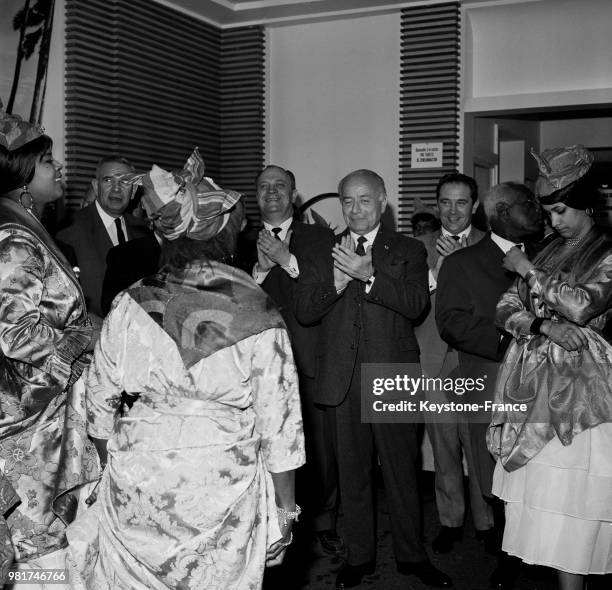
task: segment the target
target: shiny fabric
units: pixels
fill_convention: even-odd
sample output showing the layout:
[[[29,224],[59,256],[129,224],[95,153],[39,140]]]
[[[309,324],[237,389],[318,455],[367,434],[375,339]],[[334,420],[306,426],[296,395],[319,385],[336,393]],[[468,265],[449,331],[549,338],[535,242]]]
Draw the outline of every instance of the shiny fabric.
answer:
[[[612,347],[602,335],[602,330],[612,313],[612,241],[608,235],[594,228],[578,248],[561,250],[563,241],[560,237],[542,251],[534,261],[536,269],[535,280],[530,290],[521,279],[501,299],[497,308],[497,323],[515,337],[501,366],[497,382],[496,403],[523,403],[527,405],[527,412],[494,412],[488,439],[490,451],[500,459],[505,469],[510,471],[525,465],[556,435],[563,445],[570,445],[575,435],[600,424],[612,421]],[[569,352],[542,335],[530,335],[529,329],[534,317],[569,320],[582,327],[589,346],[581,352]]]
[[[17,560],[23,561],[46,554],[65,545],[65,525],[75,517],[77,498],[73,491],[80,485],[94,478],[98,468],[95,453],[87,439],[85,428],[84,389],[82,381],[77,381],[89,357],[84,351],[92,335],[79,285],[69,266],[39,222],[13,201],[3,198],[0,202],[0,377],[0,468],[22,502],[7,518]]]
[[[184,354],[173,337],[126,292],[117,297],[104,325],[88,377],[88,430],[93,437],[108,439],[108,465],[101,482],[96,503],[68,529],[71,570],[75,587],[119,589],[165,589],[248,590],[261,588],[267,547],[280,538],[271,473],[297,469],[305,460],[297,377],[286,329],[272,325],[196,358]],[[139,396],[127,415],[118,415],[116,411],[121,390]],[[234,312],[248,301],[234,301]],[[183,325],[189,330],[198,323]]]

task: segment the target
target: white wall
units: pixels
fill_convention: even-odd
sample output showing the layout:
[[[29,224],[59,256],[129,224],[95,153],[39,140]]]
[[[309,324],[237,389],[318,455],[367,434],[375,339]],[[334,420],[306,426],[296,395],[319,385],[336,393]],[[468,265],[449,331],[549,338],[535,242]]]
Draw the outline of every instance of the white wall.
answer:
[[[474,5],[465,11],[466,19],[465,89],[466,110],[471,111],[598,103],[612,100],[612,36],[609,31],[612,20],[612,2],[608,0],[542,0],[481,7]]]
[[[607,148],[612,147],[612,118],[601,117],[603,118],[579,119],[574,119],[558,121],[543,121],[541,124],[540,150],[554,147],[577,144],[581,144],[591,148]]]
[[[340,178],[354,169],[369,168],[379,173],[386,182],[389,199],[395,215],[397,211],[399,134],[398,124],[399,118],[400,19],[398,14],[365,17],[269,28],[269,89],[267,116],[267,160],[290,169],[296,174],[298,190],[305,200],[322,193],[335,191]],[[317,211],[328,217],[333,213],[335,222],[343,226],[338,204],[334,202],[328,207],[316,207]]]

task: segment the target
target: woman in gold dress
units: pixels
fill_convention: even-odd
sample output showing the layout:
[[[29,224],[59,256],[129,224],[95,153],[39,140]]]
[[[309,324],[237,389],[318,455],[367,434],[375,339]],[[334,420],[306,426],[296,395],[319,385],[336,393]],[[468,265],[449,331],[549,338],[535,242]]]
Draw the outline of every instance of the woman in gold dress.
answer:
[[[2,494],[2,509],[17,562],[49,567],[55,557],[66,546],[65,527],[75,516],[78,500],[77,489],[84,483],[95,479],[98,469],[96,453],[85,435],[84,386],[79,378],[89,360],[96,333],[88,319],[80,286],[70,266],[40,222],[40,217],[46,204],[60,198],[64,191],[60,165],[52,156],[52,140],[39,128],[0,110],[0,466],[4,480],[13,487],[15,495]]]
[[[493,492],[507,503],[503,550],[527,562],[556,568],[562,590],[582,589],[585,575],[612,573],[612,345],[603,330],[612,315],[612,238],[592,222],[597,193],[588,172],[594,157],[580,145],[535,154],[541,172],[535,190],[558,235],[531,262],[516,248],[505,259],[504,265],[522,277],[501,299],[497,308],[497,324],[516,338],[503,361],[497,383],[497,402],[524,403],[525,411],[496,413],[489,432],[489,449],[498,457]]]

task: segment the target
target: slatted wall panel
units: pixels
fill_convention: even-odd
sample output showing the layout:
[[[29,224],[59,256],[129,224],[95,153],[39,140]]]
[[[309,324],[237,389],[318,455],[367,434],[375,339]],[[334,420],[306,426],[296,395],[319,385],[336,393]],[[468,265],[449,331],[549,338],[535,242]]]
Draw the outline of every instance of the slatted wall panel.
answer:
[[[261,26],[223,30],[221,36],[221,92],[220,96],[221,130],[220,152],[221,156],[221,185],[244,193],[248,217],[257,225],[259,219],[259,212],[255,198],[255,177],[264,165],[264,140],[265,66],[265,32]]]
[[[398,231],[411,233],[410,219],[414,211],[414,198],[419,197],[424,203],[435,204],[435,188],[440,176],[457,169],[459,148],[460,29],[460,18],[459,1],[441,4],[402,9],[401,18],[400,125],[399,197]],[[411,146],[415,143],[443,142],[443,167],[432,169],[411,169]]]
[[[69,205],[77,205],[93,175],[97,160],[108,153],[120,153],[132,160],[138,169],[150,168],[152,163],[171,168],[182,166],[193,146],[199,146],[205,160],[208,173],[217,179],[220,175],[220,70],[221,32],[216,28],[149,0],[66,0],[66,150]]]

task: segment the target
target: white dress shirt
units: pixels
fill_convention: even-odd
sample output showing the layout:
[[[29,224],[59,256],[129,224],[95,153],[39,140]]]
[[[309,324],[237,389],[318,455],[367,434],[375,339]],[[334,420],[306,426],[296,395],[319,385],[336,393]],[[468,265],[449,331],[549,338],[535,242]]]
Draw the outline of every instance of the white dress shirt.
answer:
[[[515,243],[504,238],[498,235],[493,232],[492,231],[490,235],[492,240],[502,251],[505,255],[514,247],[519,247],[524,253],[524,245],[521,243]]]
[[[278,238],[283,242],[286,238],[288,232],[293,221],[294,220],[290,217],[278,225],[272,225],[264,221],[264,229],[271,232],[274,227],[278,227],[282,230],[278,234]],[[291,253],[288,265],[280,265],[290,277],[296,279],[299,275],[299,267],[296,257]],[[259,263],[255,263],[252,274],[253,278],[258,284],[262,284],[270,271],[260,270]]]
[[[116,218],[111,216],[104,211],[96,199],[95,203],[98,213],[104,225],[114,247],[119,244],[117,233],[117,229],[115,223]],[[120,217],[122,227],[126,241],[128,240],[127,228],[125,222],[125,220],[123,216]]]
[[[367,238],[363,245],[365,251],[368,247],[372,247],[377,234],[380,228],[380,224],[371,231],[369,233],[362,236],[351,231],[350,230],[350,235],[356,247],[358,243],[358,239],[361,237]],[[365,284],[365,293],[369,293],[373,285],[375,280],[374,274]]]

